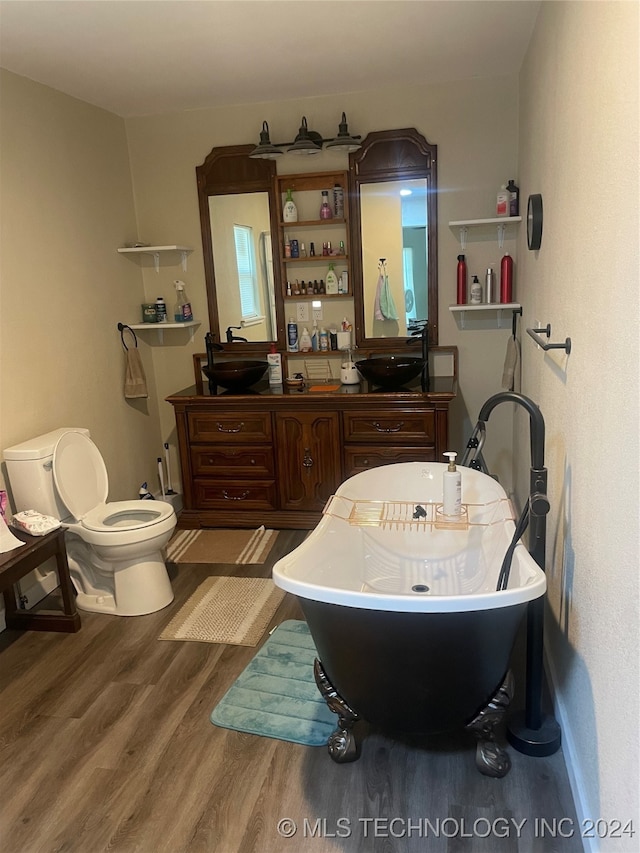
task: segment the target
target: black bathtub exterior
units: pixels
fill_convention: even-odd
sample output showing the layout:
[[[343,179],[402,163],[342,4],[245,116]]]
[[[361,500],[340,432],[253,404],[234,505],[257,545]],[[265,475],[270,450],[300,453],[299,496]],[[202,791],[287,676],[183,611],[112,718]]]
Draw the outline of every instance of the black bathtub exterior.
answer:
[[[427,734],[453,730],[466,726],[492,700],[504,680],[518,629],[527,607],[526,603],[496,609],[446,613],[408,613],[354,608],[299,598],[324,671],[334,689],[359,717],[390,731]]]

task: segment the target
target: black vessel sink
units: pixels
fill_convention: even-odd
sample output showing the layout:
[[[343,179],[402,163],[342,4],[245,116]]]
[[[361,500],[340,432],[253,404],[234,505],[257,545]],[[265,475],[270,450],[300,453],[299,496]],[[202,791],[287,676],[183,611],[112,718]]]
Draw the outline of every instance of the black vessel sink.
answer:
[[[233,391],[248,389],[263,377],[267,371],[268,365],[266,361],[250,360],[235,360],[233,361],[222,361],[215,363],[210,368],[208,364],[202,367],[203,372],[211,382]]]
[[[373,385],[388,389],[397,389],[419,376],[424,363],[422,358],[402,356],[380,356],[361,360],[356,362],[356,367],[363,377]]]

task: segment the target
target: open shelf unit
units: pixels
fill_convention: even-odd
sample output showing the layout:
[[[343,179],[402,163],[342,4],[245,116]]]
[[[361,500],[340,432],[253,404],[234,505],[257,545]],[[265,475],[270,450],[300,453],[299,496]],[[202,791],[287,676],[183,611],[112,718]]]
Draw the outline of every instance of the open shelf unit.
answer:
[[[331,298],[352,299],[352,280],[348,244],[348,172],[342,171],[281,175],[276,176],[276,193],[280,203],[278,227],[279,247],[279,261],[281,270],[282,296],[285,301],[314,298],[319,299]],[[325,280],[325,274],[320,274],[318,267],[322,264],[328,271],[329,263],[333,264],[336,275],[347,274],[347,292],[340,294],[310,293],[287,296],[286,287],[288,281],[301,280]],[[329,191],[329,204],[333,204],[333,187],[337,184],[342,187],[344,200],[344,217],[325,219],[317,218],[320,210],[322,189]],[[312,241],[316,252],[315,256],[288,258],[284,256],[284,245],[287,237],[304,242],[308,253]],[[297,222],[287,223],[282,220],[282,210],[289,188],[293,193],[299,217]],[[342,240],[346,248],[345,254],[322,255],[322,243],[331,241],[333,251]],[[305,268],[309,268],[309,272],[305,275]]]

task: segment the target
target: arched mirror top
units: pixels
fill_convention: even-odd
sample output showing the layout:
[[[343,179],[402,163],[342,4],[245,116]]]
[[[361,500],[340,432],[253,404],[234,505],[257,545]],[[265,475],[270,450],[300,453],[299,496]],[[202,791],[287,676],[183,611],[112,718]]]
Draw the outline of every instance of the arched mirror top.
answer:
[[[361,148],[349,155],[351,210],[351,238],[357,344],[370,348],[388,348],[395,339],[407,339],[427,324],[430,345],[438,343],[437,262],[437,189],[436,172],[437,146],[431,144],[414,128],[372,132],[364,140]]]
[[[283,329],[280,301],[275,298],[280,289],[278,265],[273,263],[272,234],[277,233],[277,203],[275,197],[275,161],[248,157],[254,145],[214,147],[204,161],[196,170],[204,266],[210,327],[215,339],[226,347],[230,336],[247,342],[246,349],[264,349],[271,340],[283,344],[279,339],[279,329]]]

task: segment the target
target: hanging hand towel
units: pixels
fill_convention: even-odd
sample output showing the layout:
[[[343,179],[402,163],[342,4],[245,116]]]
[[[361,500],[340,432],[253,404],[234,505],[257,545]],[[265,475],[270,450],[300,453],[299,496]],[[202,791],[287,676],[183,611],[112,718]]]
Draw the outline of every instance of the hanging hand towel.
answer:
[[[519,343],[515,337],[510,336],[508,340],[502,378],[502,389],[511,391],[519,389]],[[515,388],[518,384],[518,389]]]
[[[394,300],[389,285],[388,276],[385,274],[381,290],[380,299],[380,308],[384,318],[388,320],[399,320]]]
[[[148,398],[148,393],[146,379],[141,359],[140,354],[137,348],[129,348],[126,352],[126,364],[124,388],[124,398]]]
[[[382,312],[381,307],[381,296],[384,283],[384,278],[381,272],[378,278],[375,297],[374,306],[374,320],[384,320],[385,318]]]

